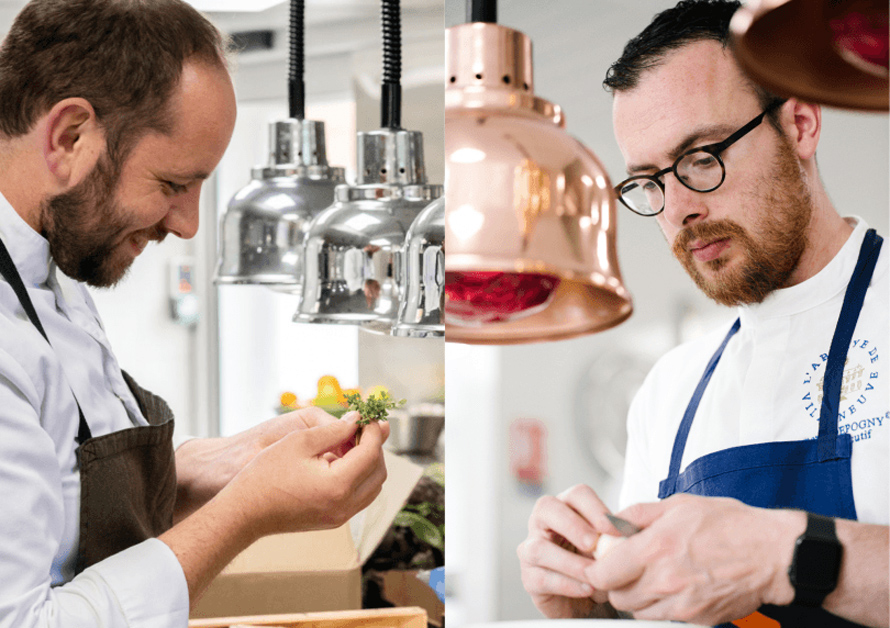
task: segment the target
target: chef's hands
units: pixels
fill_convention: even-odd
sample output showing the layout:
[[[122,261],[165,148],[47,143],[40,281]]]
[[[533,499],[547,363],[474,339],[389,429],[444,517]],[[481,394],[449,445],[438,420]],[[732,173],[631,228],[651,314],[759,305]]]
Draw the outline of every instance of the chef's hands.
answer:
[[[338,419],[317,407],[312,406],[277,416],[231,437],[191,439],[176,449],[177,481],[178,487],[174,521],[180,521],[211,499],[262,451],[294,431],[310,429],[335,423]],[[341,456],[352,447],[353,442],[342,442],[329,453],[328,457]],[[382,427],[385,441],[390,429],[386,425]],[[344,420],[349,421],[351,417],[347,415]]]
[[[389,432],[387,423],[374,423],[364,427],[360,444],[354,444],[359,413],[349,413],[339,421],[312,410],[271,423],[254,434],[253,442],[263,445],[258,452],[243,454],[250,459],[216,495],[190,516],[182,520],[157,538],[171,549],[182,567],[188,586],[190,603],[194,604],[220,570],[238,554],[262,536],[276,533],[315,530],[339,526],[371,503],[379,493],[386,476],[382,446]]]
[[[220,493],[220,499],[234,499],[250,517],[257,535],[330,528],[341,525],[370,504],[379,493],[386,475],[382,446],[389,433],[386,422],[373,422],[363,428],[360,444],[354,445],[358,414],[352,411],[339,420],[329,421],[322,416],[316,425],[292,431],[265,448],[250,461]]]
[[[639,504],[617,514],[644,529],[584,569],[584,579],[598,590],[608,591],[608,600],[617,609],[633,612],[634,619],[677,620],[700,624],[713,625],[745,617],[765,603],[781,605],[790,603],[794,592],[787,577],[787,568],[791,561],[795,538],[805,529],[805,516],[803,512],[752,508],[736,500],[688,495],[676,495],[657,503]]]
[[[586,572],[594,563],[592,555],[601,531],[612,533],[616,532],[604,515],[609,511],[593,490],[585,485],[577,485],[556,496],[545,496],[538,500],[529,519],[529,535],[518,549],[523,585],[537,608],[548,618],[585,618],[595,616],[610,616],[609,610],[603,606],[608,597],[604,591],[595,590],[586,577]]]

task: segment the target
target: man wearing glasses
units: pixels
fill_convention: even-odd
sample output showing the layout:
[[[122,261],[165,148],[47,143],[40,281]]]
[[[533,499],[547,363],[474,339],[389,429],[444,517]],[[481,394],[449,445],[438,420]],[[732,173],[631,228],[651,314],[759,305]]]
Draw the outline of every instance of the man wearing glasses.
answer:
[[[673,350],[654,367],[632,405],[628,421],[628,446],[620,516],[642,530],[596,560],[590,557],[600,534],[617,534],[598,495],[584,484],[538,501],[529,522],[529,536],[518,549],[524,584],[538,608],[549,617],[614,616],[615,608],[641,619],[668,619],[727,626],[833,627],[890,625],[888,581],[888,439],[890,418],[885,354],[888,341],[888,257],[879,237],[859,218],[840,216],[819,180],[815,157],[821,126],[821,108],[795,99],[780,100],[749,82],[727,48],[728,24],[738,2],[693,0],[659,14],[611,68],[604,84],[614,93],[613,126],[630,176],[615,187],[621,203],[638,214],[655,217],[677,258],[707,297],[739,309],[733,325]]]

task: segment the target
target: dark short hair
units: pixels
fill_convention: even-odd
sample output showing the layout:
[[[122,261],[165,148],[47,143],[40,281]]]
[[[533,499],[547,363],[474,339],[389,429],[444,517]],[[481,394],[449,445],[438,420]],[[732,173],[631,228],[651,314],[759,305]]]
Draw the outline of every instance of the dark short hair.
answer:
[[[182,0],[31,0],[18,15],[0,49],[0,133],[10,138],[26,134],[40,117],[65,98],[81,97],[90,102],[105,133],[110,157],[121,162],[139,138],[149,131],[170,132],[172,121],[169,100],[177,86],[185,63],[193,60],[227,68],[228,40],[202,14]]]
[[[620,58],[611,65],[603,82],[604,88],[611,92],[631,90],[637,86],[643,73],[660,65],[669,53],[691,43],[710,40],[719,43],[725,48],[731,45],[729,27],[732,16],[742,4],[737,0],[681,0],[676,6],[658,13],[642,32],[627,43]],[[749,80],[751,86],[763,109],[781,98]],[[779,131],[778,110],[768,113],[769,122]]]

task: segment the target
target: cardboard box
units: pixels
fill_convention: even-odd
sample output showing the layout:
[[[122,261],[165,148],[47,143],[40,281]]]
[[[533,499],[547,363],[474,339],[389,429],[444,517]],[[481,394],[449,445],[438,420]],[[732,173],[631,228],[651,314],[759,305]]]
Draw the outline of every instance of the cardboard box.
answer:
[[[280,628],[427,628],[427,619],[425,611],[421,608],[408,608],[379,609],[320,613],[273,615],[190,620],[188,628],[221,628],[274,626]]]
[[[382,593],[384,598],[397,607],[414,606],[423,608],[427,615],[429,625],[440,627],[444,626],[444,620],[445,606],[430,586],[420,580],[416,571],[400,571],[393,570],[373,573],[372,577],[378,578],[382,585]]]
[[[361,567],[377,547],[422,475],[423,469],[404,458],[385,451],[388,476],[380,495],[370,506],[354,517],[348,524],[333,530],[277,535],[261,539],[237,556],[212,583],[191,612],[191,618],[227,617],[360,609],[362,604]]]

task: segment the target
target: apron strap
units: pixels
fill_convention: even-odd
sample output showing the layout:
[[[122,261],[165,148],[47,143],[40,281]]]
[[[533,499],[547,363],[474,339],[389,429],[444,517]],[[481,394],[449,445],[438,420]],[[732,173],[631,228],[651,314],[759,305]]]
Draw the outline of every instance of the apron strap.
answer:
[[[722,343],[708,363],[703,375],[697,386],[685,412],[675,440],[672,452],[668,477],[674,477],[679,474],[682,457],[695,414],[705,390],[730,339],[740,329],[740,319],[736,319]]]
[[[823,395],[819,423],[819,452],[821,461],[833,457],[838,431],[838,415],[844,364],[866,293],[874,271],[883,239],[877,235],[874,229],[869,229],[861,246],[860,253],[852,277],[845,294],[836,330],[831,343],[823,383]]]
[[[4,243],[0,238],[0,273],[12,287],[20,303],[31,322],[50,345],[49,339],[40,321],[26,288]],[[79,424],[76,442],[81,445],[92,436],[78,401],[75,396],[75,402],[77,406],[79,415]]]

